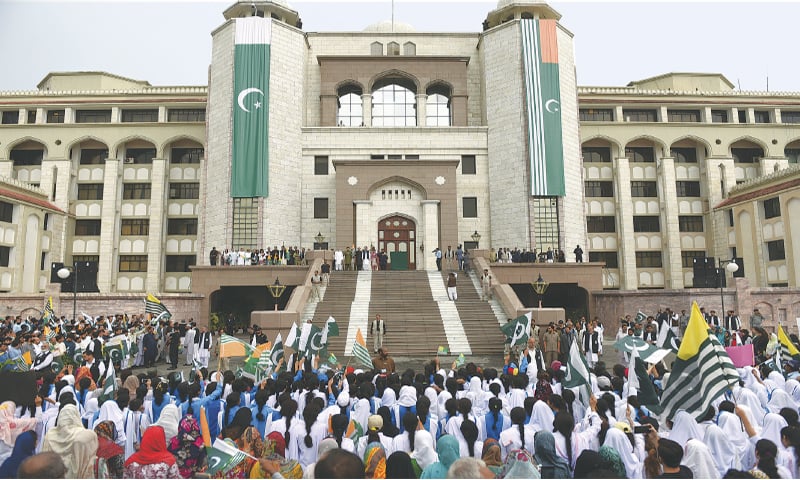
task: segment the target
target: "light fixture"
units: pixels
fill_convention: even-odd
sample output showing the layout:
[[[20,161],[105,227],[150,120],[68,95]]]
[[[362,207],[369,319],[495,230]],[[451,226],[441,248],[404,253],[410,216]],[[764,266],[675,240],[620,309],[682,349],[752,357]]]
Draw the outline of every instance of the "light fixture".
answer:
[[[278,311],[278,300],[283,294],[287,286],[281,284],[278,277],[276,277],[275,283],[268,286],[269,291],[275,302],[275,310]]]
[[[77,280],[78,272],[77,263],[75,263],[71,269],[65,266],[59,269],[56,273],[58,277],[62,280],[62,287],[65,280],[67,280],[72,273],[73,281],[72,289],[73,293],[73,312],[72,319],[74,323],[76,316],[77,292]]]
[[[538,308],[541,309],[542,307],[542,297],[545,293],[550,284],[542,278],[542,277],[540,272],[536,281],[531,283],[533,290],[537,294],[538,298]]]
[[[729,260],[725,260],[719,259],[719,267],[717,271],[718,279],[718,286],[720,290],[721,308],[721,315],[724,320],[726,313],[724,301],[723,284],[724,284],[725,272],[726,271],[732,274],[739,270],[739,265],[736,263],[735,258]],[[724,270],[722,269],[724,264]]]
[[[481,236],[476,230],[471,236],[472,239],[476,246],[477,247],[481,238]]]

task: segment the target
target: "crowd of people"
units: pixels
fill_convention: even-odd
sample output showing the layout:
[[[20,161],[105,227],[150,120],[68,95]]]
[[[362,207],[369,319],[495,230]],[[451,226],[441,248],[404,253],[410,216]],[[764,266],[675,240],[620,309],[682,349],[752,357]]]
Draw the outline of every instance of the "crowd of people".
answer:
[[[265,265],[306,265],[306,248],[294,247],[287,247],[284,245],[280,247],[274,246],[271,250],[269,247],[265,248],[256,248],[252,249],[246,248],[232,249],[224,248],[220,251],[213,247],[209,254],[209,264],[212,266],[242,266]]]

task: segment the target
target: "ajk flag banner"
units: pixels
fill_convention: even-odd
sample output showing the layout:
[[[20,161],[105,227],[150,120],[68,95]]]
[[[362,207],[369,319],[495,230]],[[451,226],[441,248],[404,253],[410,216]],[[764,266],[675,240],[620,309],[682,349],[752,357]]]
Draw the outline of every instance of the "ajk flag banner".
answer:
[[[562,133],[557,35],[557,25],[555,20],[535,19],[523,19],[520,23],[521,29],[527,114],[527,128],[528,146],[531,176],[531,196],[565,196],[565,186]]]
[[[800,350],[797,349],[786,334],[781,325],[779,324],[777,335],[779,341],[781,353],[787,359],[800,359]]]
[[[268,148],[269,98],[271,19],[258,17],[236,18],[235,29],[233,130],[233,141],[231,175],[231,198],[268,197]]]

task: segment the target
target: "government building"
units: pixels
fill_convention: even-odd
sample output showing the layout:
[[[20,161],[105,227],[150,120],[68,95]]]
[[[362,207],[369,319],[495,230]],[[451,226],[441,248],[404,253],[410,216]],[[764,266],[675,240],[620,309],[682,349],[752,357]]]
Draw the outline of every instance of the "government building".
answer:
[[[576,35],[559,24],[560,14],[543,1],[502,0],[468,33],[417,32],[411,25],[384,21],[357,32],[310,32],[302,29],[301,13],[282,0],[231,4],[213,33],[208,86],[158,86],[104,72],[52,72],[30,91],[0,91],[0,288],[10,314],[32,306],[53,290],[55,270],[63,264],[78,270],[80,286],[82,305],[97,310],[121,301],[132,310],[148,292],[171,300],[182,318],[210,314],[210,251],[324,247],[335,250],[368,246],[387,253],[391,270],[437,271],[433,249],[462,246],[482,259],[476,266],[490,266],[498,249],[566,251],[564,268],[576,268],[573,248],[580,246],[597,279],[582,312],[615,318],[640,308],[687,308],[692,298],[720,301],[744,312],[757,304],[777,320],[800,318],[800,172],[800,92],[741,92],[722,73],[669,73],[619,86],[577,86],[573,43]],[[307,284],[307,272],[280,274],[296,286]],[[740,268],[720,279],[728,261]],[[512,300],[502,304],[509,316],[515,313]],[[303,303],[307,296],[280,305]],[[557,297],[544,302],[558,307]]]

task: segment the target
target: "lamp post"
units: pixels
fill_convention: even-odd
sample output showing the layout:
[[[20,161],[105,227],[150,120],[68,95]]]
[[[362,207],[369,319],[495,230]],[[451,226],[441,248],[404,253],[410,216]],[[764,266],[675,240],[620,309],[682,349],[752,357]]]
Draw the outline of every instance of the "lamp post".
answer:
[[[538,296],[538,309],[541,310],[542,306],[542,297],[546,291],[549,285],[542,277],[540,272],[538,278],[535,282],[531,283],[534,291]]]
[[[721,305],[722,310],[721,315],[724,320],[726,313],[724,301],[723,286],[725,278],[725,271],[729,272],[732,274],[738,271],[739,267],[735,260],[735,259],[724,260],[722,259],[718,259],[718,265],[717,274],[718,286],[720,291]]]
[[[278,300],[284,292],[287,286],[281,284],[278,277],[276,277],[275,283],[267,286],[275,302],[275,311],[279,310],[278,309]]]
[[[72,289],[73,293],[73,314],[72,319],[74,323],[76,319],[77,289],[78,264],[74,263],[72,267],[63,267],[56,272],[57,276],[62,280],[62,284],[63,286],[63,281],[70,277],[71,272],[72,273],[73,281]]]
[[[314,238],[315,242],[314,246],[314,250],[319,250],[326,249],[323,245],[323,244],[325,240],[325,236],[320,233],[322,232],[318,232],[318,233]]]
[[[479,242],[481,238],[481,235],[475,229],[475,232],[471,235],[471,239],[473,240],[476,249],[479,248]]]

